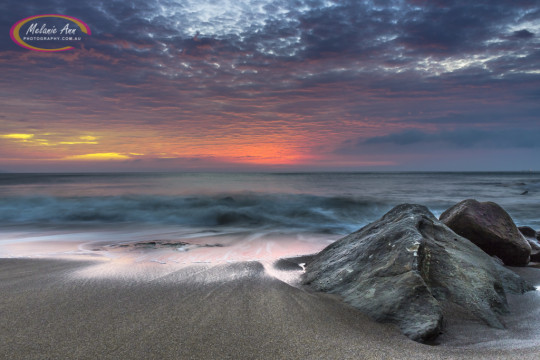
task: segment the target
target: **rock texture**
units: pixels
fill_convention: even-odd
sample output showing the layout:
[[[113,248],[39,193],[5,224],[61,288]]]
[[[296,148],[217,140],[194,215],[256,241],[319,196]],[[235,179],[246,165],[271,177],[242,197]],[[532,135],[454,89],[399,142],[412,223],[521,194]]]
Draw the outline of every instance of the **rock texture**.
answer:
[[[378,321],[396,323],[405,335],[417,341],[429,340],[438,336],[442,328],[444,311],[448,304],[459,307],[494,327],[503,327],[496,314],[507,312],[506,292],[519,293],[534,289],[517,275],[498,264],[488,255],[468,240],[456,234],[434,217],[425,206],[405,204],[396,207],[377,221],[335,242],[316,255],[307,265],[303,278],[304,283],[316,290],[340,295],[345,301]]]
[[[530,261],[536,262],[540,262],[540,233],[536,231],[530,227],[526,226],[521,226],[523,227],[518,227],[519,230],[528,242],[531,247],[531,252]]]
[[[513,266],[526,266],[530,260],[531,248],[529,244],[523,237],[508,213],[501,207],[497,204],[492,202],[479,202],[472,199],[467,199],[453,206],[441,214],[440,220],[458,234],[470,240],[487,253],[499,257],[506,265]]]

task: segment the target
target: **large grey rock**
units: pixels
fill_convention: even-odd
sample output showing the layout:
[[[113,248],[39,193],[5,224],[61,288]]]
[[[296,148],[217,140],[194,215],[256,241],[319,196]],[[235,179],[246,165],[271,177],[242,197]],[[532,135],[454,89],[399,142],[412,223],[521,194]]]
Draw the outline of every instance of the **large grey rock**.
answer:
[[[530,259],[531,249],[530,245],[523,237],[508,213],[501,207],[497,204],[492,202],[479,202],[472,199],[467,199],[451,207],[441,214],[440,220],[458,234],[468,239],[478,246],[487,253],[499,257],[506,265],[515,266],[523,266],[527,265]]]
[[[377,221],[335,242],[320,252],[307,265],[302,282],[317,290],[340,295],[345,301],[378,321],[396,323],[405,335],[417,341],[428,340],[437,337],[442,328],[444,310],[451,304],[495,327],[503,328],[496,314],[507,312],[506,292],[519,293],[534,289],[517,275],[499,264],[492,258],[468,240],[456,234],[432,215],[425,206],[405,204],[396,207]]]

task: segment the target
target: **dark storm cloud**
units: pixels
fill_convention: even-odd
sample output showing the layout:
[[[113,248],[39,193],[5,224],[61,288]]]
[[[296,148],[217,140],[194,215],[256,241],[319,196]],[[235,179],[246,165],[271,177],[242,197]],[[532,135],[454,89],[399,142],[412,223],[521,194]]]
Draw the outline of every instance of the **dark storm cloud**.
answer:
[[[421,3],[421,7],[413,8],[402,18],[401,23],[402,30],[397,40],[398,43],[424,54],[449,54],[474,49],[500,32],[500,24],[515,16],[516,12],[508,3],[504,4],[494,1],[455,1],[451,2],[427,1]]]
[[[501,148],[536,148],[540,147],[540,130],[520,129],[490,130],[486,130],[475,128],[465,128],[456,130],[435,132],[431,133],[416,129],[412,129],[386,135],[373,137],[365,139],[353,140],[345,141],[337,152],[352,152],[364,149],[368,145],[387,145],[410,146],[422,145],[439,143],[448,145],[454,147],[463,147],[467,148],[478,147]]]
[[[170,70],[171,78],[190,71],[178,64],[182,59],[193,62],[190,66],[193,72],[211,77],[237,75],[254,79],[258,84],[257,77],[242,71],[241,67],[271,71],[278,71],[286,67],[288,75],[301,70],[320,71],[318,67],[355,68],[356,74],[377,73],[383,79],[398,70],[418,72],[418,62],[429,56],[441,57],[459,55],[463,58],[483,52],[487,57],[500,51],[523,50],[519,57],[509,54],[498,62],[497,72],[508,70],[514,67],[516,59],[527,63],[528,53],[533,49],[520,49],[524,45],[512,44],[511,38],[524,39],[534,38],[534,34],[528,29],[510,31],[506,28],[524,19],[536,8],[529,2],[478,1],[473,3],[461,1],[448,2],[348,1],[279,1],[269,2],[253,0],[215,17],[205,17],[205,7],[193,8],[186,2],[162,1],[74,1],[58,0],[47,3],[46,8],[38,0],[19,3],[12,1],[3,5],[1,20],[5,29],[20,18],[42,11],[65,13],[85,20],[94,33],[85,46],[115,59],[117,64],[128,64],[132,67],[157,72],[150,67],[158,63]],[[223,66],[217,71],[205,65],[205,61],[234,65],[238,71]],[[261,5],[265,13],[248,10]],[[13,48],[14,44],[5,42],[3,48]],[[491,78],[496,74],[487,72],[481,76]],[[490,40],[501,40],[488,45]]]
[[[520,39],[529,39],[533,37],[534,37],[534,33],[531,32],[526,29],[521,29],[523,30],[515,31],[513,33],[513,37]]]
[[[112,124],[181,133],[193,131],[189,126],[204,120],[206,128],[215,128],[231,136],[256,122],[277,124],[280,131],[300,129],[313,138],[310,143],[329,141],[325,132],[332,134],[334,143],[321,144],[320,150],[341,147],[338,152],[356,154],[362,149],[384,144],[407,147],[436,142],[452,146],[493,148],[496,142],[507,148],[536,148],[531,137],[538,128],[540,91],[540,7],[537,1],[503,1],[339,0],[225,0],[221,3],[208,1],[138,0],[133,1],[31,0],[20,2],[10,0],[0,4],[0,29],[5,35],[16,21],[35,14],[58,13],[80,18],[90,26],[92,34],[79,51],[51,54],[36,53],[19,47],[6,36],[0,37],[1,85],[9,118],[26,119],[36,128],[45,121],[66,127],[81,115],[104,128]],[[22,109],[11,104],[21,96],[37,100]],[[257,124],[260,133],[278,131]],[[413,125],[422,129],[399,132]],[[519,128],[527,128],[535,131],[521,133]]]

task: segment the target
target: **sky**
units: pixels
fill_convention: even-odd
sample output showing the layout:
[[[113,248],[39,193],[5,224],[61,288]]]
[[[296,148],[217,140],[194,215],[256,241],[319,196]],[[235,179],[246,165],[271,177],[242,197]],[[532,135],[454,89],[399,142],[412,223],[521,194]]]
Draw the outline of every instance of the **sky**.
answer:
[[[531,0],[502,1],[344,0],[143,0],[131,1],[31,0],[19,1],[9,0],[0,2],[0,172],[77,171],[505,171],[540,170],[540,2]],[[39,52],[20,47],[10,37],[10,28],[21,19],[38,14],[59,14],[74,17],[86,23],[92,31],[71,50],[59,52]]]

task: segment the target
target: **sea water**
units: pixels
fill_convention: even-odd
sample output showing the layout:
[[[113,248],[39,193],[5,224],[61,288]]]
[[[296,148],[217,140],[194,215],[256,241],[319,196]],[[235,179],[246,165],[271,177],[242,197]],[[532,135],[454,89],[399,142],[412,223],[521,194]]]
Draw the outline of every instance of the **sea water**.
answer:
[[[224,260],[244,260],[237,248],[246,249],[245,257],[254,257],[268,253],[287,255],[287,245],[293,248],[292,253],[308,251],[310,247],[302,248],[298,242],[315,243],[314,249],[320,249],[338,238],[374,221],[399,203],[412,203],[425,205],[438,217],[444,210],[462,200],[471,198],[499,203],[512,217],[517,225],[526,225],[540,230],[540,173],[532,172],[483,173],[123,173],[53,174],[0,174],[0,256],[17,256],[21,244],[32,243],[31,251],[26,247],[26,255],[44,254],[45,244],[71,241],[88,245],[66,252],[87,254],[89,250],[118,249],[120,245],[141,243],[147,248],[164,246],[148,243],[157,239],[169,244],[180,243],[173,250],[180,251],[218,244]],[[253,239],[266,239],[261,245],[247,250]],[[227,253],[227,244],[234,239],[237,251]]]

